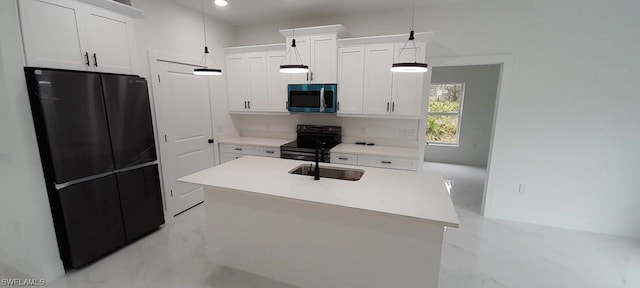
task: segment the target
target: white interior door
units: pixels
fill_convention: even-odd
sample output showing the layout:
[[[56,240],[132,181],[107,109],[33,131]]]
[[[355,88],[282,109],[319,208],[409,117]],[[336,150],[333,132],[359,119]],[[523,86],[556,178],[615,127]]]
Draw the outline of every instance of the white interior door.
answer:
[[[161,61],[157,61],[159,78],[154,80],[155,93],[156,117],[158,125],[163,180],[168,214],[174,216],[204,201],[201,187],[176,182],[176,179],[201,170],[214,166],[214,145],[208,142],[212,137],[212,128],[208,77],[196,76],[192,74],[194,66]]]

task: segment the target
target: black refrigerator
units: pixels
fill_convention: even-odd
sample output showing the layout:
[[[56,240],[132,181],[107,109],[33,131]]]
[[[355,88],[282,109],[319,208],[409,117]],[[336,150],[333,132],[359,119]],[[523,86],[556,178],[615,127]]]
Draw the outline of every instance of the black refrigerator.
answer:
[[[137,76],[25,67],[25,72],[33,118],[61,257],[66,269],[81,267],[155,230],[164,223],[163,208],[151,113],[146,80]]]

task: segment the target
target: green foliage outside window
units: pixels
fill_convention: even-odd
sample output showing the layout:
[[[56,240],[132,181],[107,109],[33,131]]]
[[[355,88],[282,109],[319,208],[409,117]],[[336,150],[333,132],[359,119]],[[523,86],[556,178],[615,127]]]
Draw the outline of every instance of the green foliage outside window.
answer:
[[[457,134],[459,129],[458,125],[459,121],[462,96],[463,96],[464,84],[433,84],[431,88],[429,99],[428,112],[428,116],[426,120],[427,132],[425,138],[426,142],[433,143],[433,142],[451,144],[457,144],[458,139]]]

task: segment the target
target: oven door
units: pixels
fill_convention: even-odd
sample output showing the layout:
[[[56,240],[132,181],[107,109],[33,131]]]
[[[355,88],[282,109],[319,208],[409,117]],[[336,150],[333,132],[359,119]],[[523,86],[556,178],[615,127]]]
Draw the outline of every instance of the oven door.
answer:
[[[291,151],[281,150],[280,158],[307,161],[315,161],[315,151],[311,152],[293,151]],[[318,156],[320,156],[319,162],[330,163],[330,157],[327,152],[323,153],[322,153]]]

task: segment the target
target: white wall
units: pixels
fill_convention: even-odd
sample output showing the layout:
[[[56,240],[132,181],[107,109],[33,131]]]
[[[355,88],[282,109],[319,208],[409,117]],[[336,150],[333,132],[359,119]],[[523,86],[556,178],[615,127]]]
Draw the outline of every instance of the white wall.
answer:
[[[15,270],[35,278],[50,280],[64,273],[62,263],[60,259],[41,166],[25,81],[23,69],[24,61],[18,22],[16,1],[0,1],[0,178],[0,232],[0,259],[5,265],[0,264],[0,267],[12,266],[1,270],[8,271]],[[12,272],[8,275],[15,275],[19,273]]]
[[[138,50],[139,68],[139,74],[155,81],[155,76],[151,78],[147,52],[151,50],[181,57],[193,58],[199,61],[203,55],[204,39],[201,12],[190,9],[171,0],[134,0],[131,5],[144,11],[145,18],[135,20],[135,30]],[[234,127],[228,112],[224,77],[210,77],[214,138],[223,137],[237,133]],[[211,17],[206,17],[207,43],[211,55],[215,60],[218,67],[224,67],[224,58],[221,48],[234,45],[236,32],[234,27]],[[211,65],[211,56],[207,62]],[[213,5],[212,1],[207,5]]]
[[[459,128],[459,141],[458,146],[426,145],[424,157],[425,161],[459,164],[475,166],[486,167],[489,153],[496,98],[501,66],[493,65],[456,66],[450,67],[433,67],[431,83],[465,83],[462,107],[461,124]]]
[[[338,117],[333,114],[299,113],[289,115],[280,115],[276,116],[272,115],[265,116],[261,115],[236,115],[232,116],[235,125],[242,136],[290,139],[296,139],[296,128],[297,124],[319,125],[334,125],[342,127],[342,143],[354,143],[358,141],[372,142],[379,145],[410,147],[417,147],[418,120],[405,120],[397,119],[393,120],[360,118]],[[412,136],[400,136],[401,129],[414,131]]]
[[[600,1],[596,0],[532,1],[485,0],[481,1],[462,1],[430,6],[417,10],[415,31],[436,31],[435,40],[427,51],[429,57],[509,54],[513,57],[509,89],[499,100],[485,212],[487,216],[526,222],[598,232],[640,237],[640,182],[635,180],[640,171],[640,134],[637,125],[640,121],[640,82],[637,78],[640,73],[640,40],[638,36],[640,2],[631,0]],[[352,15],[327,19],[311,19],[303,22],[248,26],[239,29],[238,44],[275,43],[282,41],[277,30],[286,27],[341,23],[356,36],[402,33],[409,29],[409,10],[365,15]],[[518,184],[525,184],[525,193],[518,193]]]

